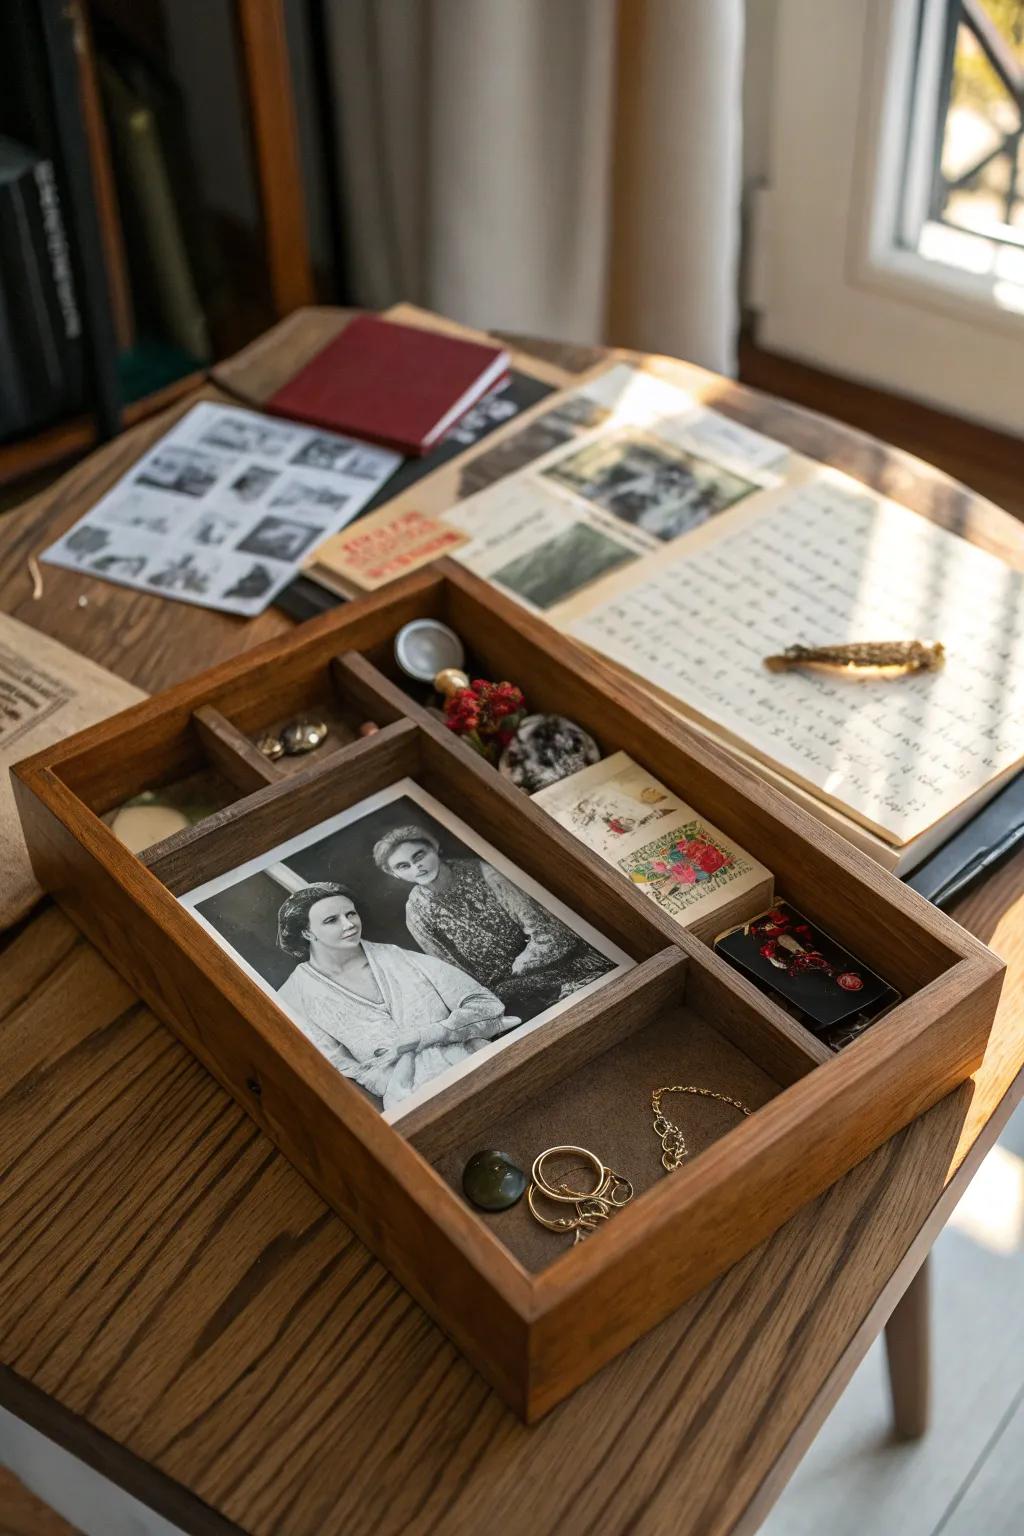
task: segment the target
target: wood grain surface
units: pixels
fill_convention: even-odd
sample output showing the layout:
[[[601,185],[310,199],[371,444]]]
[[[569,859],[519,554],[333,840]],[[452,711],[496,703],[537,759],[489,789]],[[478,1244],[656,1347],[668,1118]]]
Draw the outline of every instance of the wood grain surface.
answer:
[[[1024,854],[961,903],[957,916],[1008,961],[1008,977],[984,1064],[973,1079],[892,1140],[532,1429],[522,1427],[406,1294],[58,912],[47,907],[5,940],[0,1009],[0,1400],[192,1531],[324,1536],[409,1532],[654,1533],[711,1536],[756,1528],[844,1384],[902,1294],[953,1204],[1016,1102],[1024,976]],[[78,467],[45,497],[5,519],[0,594],[4,607],[152,690],[285,629],[275,612],[249,624],[196,610],[182,626],[180,605],[47,568],[43,600],[33,603],[26,565],[163,427],[149,423]],[[1013,541],[1003,522],[955,482],[819,417],[723,383],[720,407],[958,525],[988,524],[990,542]]]

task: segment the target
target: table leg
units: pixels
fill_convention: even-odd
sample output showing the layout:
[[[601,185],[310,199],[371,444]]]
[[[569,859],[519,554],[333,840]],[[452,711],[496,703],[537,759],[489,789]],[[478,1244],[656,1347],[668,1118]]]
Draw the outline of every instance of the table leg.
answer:
[[[885,1338],[895,1432],[899,1438],[911,1439],[921,1437],[928,1428],[930,1401],[930,1258],[926,1258],[885,1326]]]

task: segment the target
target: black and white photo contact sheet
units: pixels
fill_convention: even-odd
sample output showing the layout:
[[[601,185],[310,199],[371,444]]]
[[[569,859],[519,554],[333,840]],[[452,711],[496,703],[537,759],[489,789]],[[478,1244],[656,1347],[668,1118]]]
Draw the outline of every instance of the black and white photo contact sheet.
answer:
[[[344,527],[372,499],[402,461],[393,451],[205,400],[186,413],[42,558],[50,563],[170,597],[247,616],[263,610],[317,543]]]

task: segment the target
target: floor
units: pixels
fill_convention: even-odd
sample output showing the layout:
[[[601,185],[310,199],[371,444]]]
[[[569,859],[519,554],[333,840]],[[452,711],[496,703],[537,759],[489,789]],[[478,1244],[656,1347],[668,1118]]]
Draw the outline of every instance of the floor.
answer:
[[[761,1536],[932,1536],[1015,1536],[1024,1531],[1024,1104],[989,1155],[933,1250],[933,1423],[928,1435],[918,1442],[898,1443],[891,1437],[884,1352],[881,1340],[873,1346],[763,1527]]]

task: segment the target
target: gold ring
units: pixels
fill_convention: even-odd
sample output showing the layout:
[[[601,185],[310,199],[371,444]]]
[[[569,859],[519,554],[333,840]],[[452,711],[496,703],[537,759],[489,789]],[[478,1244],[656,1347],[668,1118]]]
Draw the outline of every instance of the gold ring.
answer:
[[[605,1187],[609,1172],[599,1158],[587,1149],[571,1145],[560,1145],[546,1150],[535,1159],[531,1172],[532,1179],[541,1192],[552,1200],[568,1203],[600,1197]],[[546,1159],[563,1154],[579,1157],[595,1171],[596,1183],[592,1191],[569,1191],[564,1184],[553,1186],[544,1178],[543,1165]]]
[[[595,1218],[578,1212],[575,1216],[564,1216],[550,1217],[539,1211],[534,1200],[539,1188],[531,1183],[527,1192],[528,1205],[532,1215],[543,1227],[556,1232],[568,1232],[582,1227],[593,1228]]]

